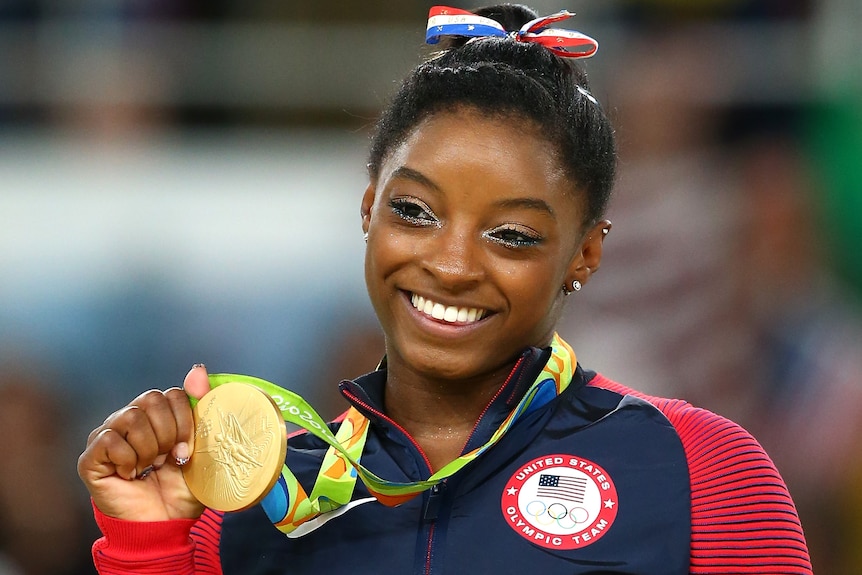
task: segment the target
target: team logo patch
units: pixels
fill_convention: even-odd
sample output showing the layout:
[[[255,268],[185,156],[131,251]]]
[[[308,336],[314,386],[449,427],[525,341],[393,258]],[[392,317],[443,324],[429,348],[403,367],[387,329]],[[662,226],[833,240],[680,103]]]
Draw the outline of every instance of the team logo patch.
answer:
[[[616,489],[608,473],[595,463],[570,455],[555,454],[535,459],[523,466],[510,478],[502,495],[501,506],[503,514],[511,528],[524,538],[543,547],[553,549],[576,549],[592,544],[603,536],[611,527],[617,515],[618,503]]]

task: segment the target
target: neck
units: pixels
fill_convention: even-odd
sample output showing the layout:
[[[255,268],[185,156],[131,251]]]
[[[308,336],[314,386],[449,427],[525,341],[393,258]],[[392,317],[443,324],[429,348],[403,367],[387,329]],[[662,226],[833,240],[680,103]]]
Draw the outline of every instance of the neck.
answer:
[[[390,363],[388,367],[384,401],[387,414],[407,431],[423,450],[434,472],[460,455],[476,423],[488,405],[503,385],[511,370],[511,365],[491,374],[469,380],[448,380],[425,377],[397,364]]]

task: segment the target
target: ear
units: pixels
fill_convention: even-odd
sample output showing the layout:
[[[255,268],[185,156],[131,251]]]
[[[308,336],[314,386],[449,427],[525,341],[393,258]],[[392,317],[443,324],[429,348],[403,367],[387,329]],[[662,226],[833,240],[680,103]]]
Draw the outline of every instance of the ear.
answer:
[[[599,269],[602,257],[603,241],[610,231],[612,224],[609,220],[602,220],[588,231],[581,243],[570,265],[566,278],[566,286],[571,286],[572,282],[576,280],[585,285],[592,275]]]
[[[364,233],[368,233],[371,217],[372,210],[376,193],[376,182],[370,181],[363,195],[360,210],[362,221],[361,225]]]

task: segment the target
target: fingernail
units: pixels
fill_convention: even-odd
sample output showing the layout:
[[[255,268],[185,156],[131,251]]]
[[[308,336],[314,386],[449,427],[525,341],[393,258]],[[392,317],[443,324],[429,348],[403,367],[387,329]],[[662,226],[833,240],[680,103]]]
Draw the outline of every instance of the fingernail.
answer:
[[[189,459],[189,447],[187,443],[183,442],[178,443],[175,449],[175,461],[178,466],[182,466],[188,463]]]
[[[201,363],[195,363],[194,365],[193,363],[192,369],[198,368],[202,368],[206,369],[206,368],[205,364]]]
[[[150,465],[145,468],[137,475],[137,479],[141,480],[146,478],[155,468],[153,465]]]

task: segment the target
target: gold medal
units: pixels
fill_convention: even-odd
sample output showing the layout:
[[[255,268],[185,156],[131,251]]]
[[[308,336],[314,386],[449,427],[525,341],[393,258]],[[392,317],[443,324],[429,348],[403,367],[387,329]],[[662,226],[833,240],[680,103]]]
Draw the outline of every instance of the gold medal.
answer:
[[[208,508],[221,511],[235,511],[245,509],[258,503],[276,483],[284,462],[287,446],[286,426],[278,408],[270,396],[252,385],[232,381],[217,387],[206,394],[193,409],[195,429],[193,454],[188,463],[182,468],[185,481],[193,495]]]

